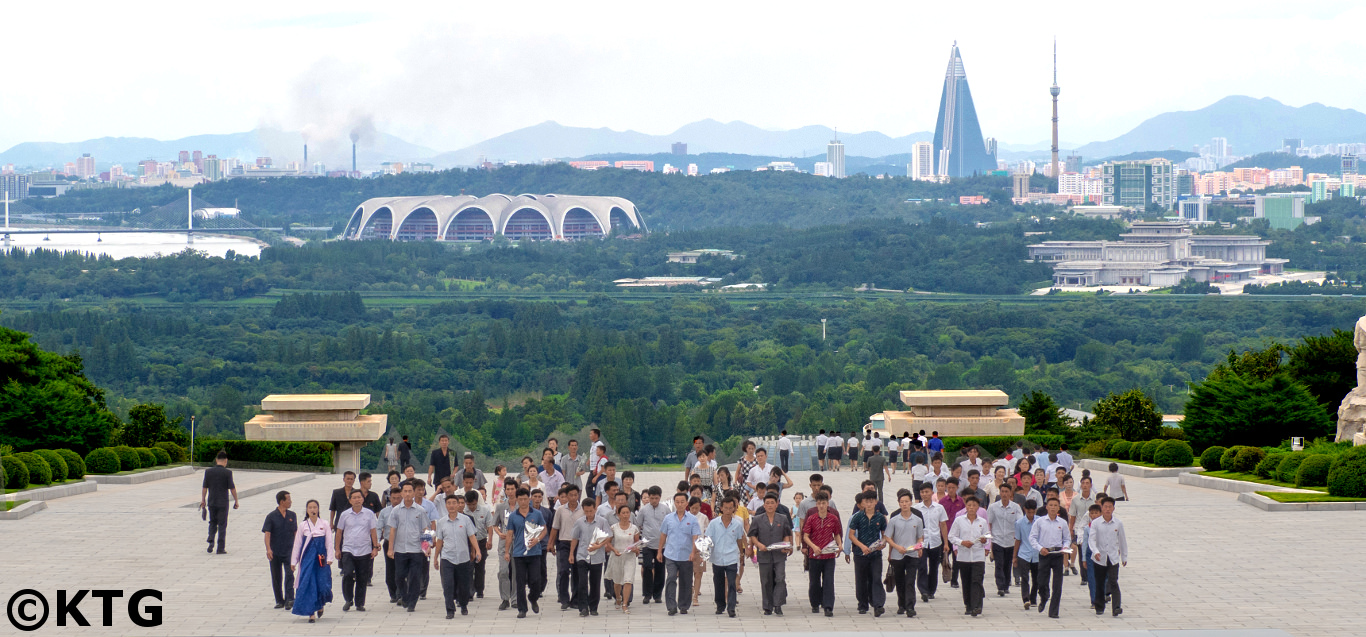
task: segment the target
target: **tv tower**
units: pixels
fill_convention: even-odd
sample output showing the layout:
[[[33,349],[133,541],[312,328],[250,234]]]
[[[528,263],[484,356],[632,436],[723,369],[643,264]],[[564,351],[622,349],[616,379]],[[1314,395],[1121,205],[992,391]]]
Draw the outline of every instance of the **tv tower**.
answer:
[[[1060,91],[1057,81],[1056,52],[1056,38],[1055,38],[1053,54],[1053,83],[1050,89],[1052,97],[1052,134],[1051,157],[1051,175],[1060,184],[1059,161],[1058,107],[1058,98]]]

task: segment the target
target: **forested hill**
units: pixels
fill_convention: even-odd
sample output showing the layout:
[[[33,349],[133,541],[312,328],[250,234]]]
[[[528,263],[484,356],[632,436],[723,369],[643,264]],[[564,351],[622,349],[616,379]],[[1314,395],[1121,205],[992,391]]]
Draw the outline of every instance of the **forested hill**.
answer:
[[[499,169],[394,175],[371,179],[312,178],[236,179],[196,186],[194,196],[221,206],[238,205],[246,218],[260,225],[276,226],[287,222],[341,226],[359,204],[370,197],[410,195],[468,195],[546,193],[624,197],[636,204],[652,230],[771,224],[800,227],[843,223],[854,219],[894,217],[919,220],[933,212],[956,207],[959,195],[981,195],[1002,204],[970,207],[973,221],[1008,218],[1015,208],[1009,204],[1010,185],[1008,177],[984,177],[937,184],[901,178],[876,179],[860,175],[840,180],[788,172],[735,172],[694,177],[613,169],[592,171],[576,170],[565,164],[538,166],[514,166]],[[109,189],[74,191],[58,198],[26,200],[26,204],[45,212],[105,212],[155,209],[182,197],[185,190],[166,186],[155,188]],[[945,199],[940,205],[908,203],[908,199]]]

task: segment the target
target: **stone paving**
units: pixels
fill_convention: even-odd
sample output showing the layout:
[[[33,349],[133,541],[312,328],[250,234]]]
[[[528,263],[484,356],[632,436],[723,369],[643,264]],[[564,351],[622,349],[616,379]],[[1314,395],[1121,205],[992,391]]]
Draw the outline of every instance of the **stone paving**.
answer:
[[[317,624],[273,608],[260,526],[274,502],[271,492],[248,497],[229,517],[228,555],[205,554],[206,525],[188,504],[198,501],[201,476],[196,474],[139,485],[100,485],[98,492],[52,501],[49,509],[23,520],[0,523],[0,600],[25,587],[44,592],[55,610],[58,589],[158,589],[164,592],[164,625],[146,630],[134,626],[123,611],[126,600],[115,601],[113,626],[100,627],[99,603],[88,599],[81,608],[93,625],[78,632],[93,635],[177,635],[580,634],[742,632],[809,632],[928,631],[1014,635],[1061,631],[1113,631],[1134,636],[1197,629],[1268,635],[1360,635],[1366,632],[1366,607],[1359,601],[1366,584],[1358,546],[1366,512],[1267,513],[1236,501],[1236,494],[1179,485],[1175,479],[1126,479],[1135,501],[1121,504],[1118,515],[1125,521],[1131,545],[1130,566],[1120,574],[1125,594],[1124,616],[1095,616],[1076,577],[1065,579],[1061,620],[1021,608],[1015,593],[1002,600],[989,589],[982,617],[964,617],[959,591],[942,584],[937,599],[917,605],[919,617],[857,615],[850,565],[839,564],[835,618],[804,611],[806,578],[796,557],[789,565],[790,602],[784,617],[764,616],[758,606],[757,569],[747,570],[737,619],[712,615],[710,575],[703,578],[702,607],[686,616],[668,617],[661,606],[634,604],[631,616],[620,615],[605,601],[598,617],[581,618],[546,602],[540,614],[518,621],[514,611],[499,612],[496,577],[490,568],[487,590],[493,595],[474,602],[469,616],[446,621],[436,578],[415,614],[387,604],[379,566],[367,614],[341,612],[340,576],[333,581],[337,601]],[[341,479],[325,476],[290,486],[298,512],[310,497],[325,502]],[[846,471],[827,476],[843,509],[862,476]],[[239,490],[280,480],[281,473],[236,472]],[[673,485],[679,473],[638,474],[636,487]],[[35,635],[78,629],[57,627],[53,618]],[[896,475],[891,490],[909,485],[909,476]],[[793,478],[804,489],[807,474],[798,471]]]

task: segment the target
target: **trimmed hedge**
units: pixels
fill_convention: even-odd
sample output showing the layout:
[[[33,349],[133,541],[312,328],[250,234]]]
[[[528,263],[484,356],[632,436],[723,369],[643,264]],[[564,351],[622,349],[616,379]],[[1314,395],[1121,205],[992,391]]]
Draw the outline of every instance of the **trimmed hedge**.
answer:
[[[1142,461],[1142,453],[1147,441],[1137,441],[1129,448],[1128,452],[1127,459],[1131,461]]]
[[[0,457],[0,466],[3,470],[5,479],[4,486],[5,489],[21,489],[25,488],[29,485],[30,479],[29,473],[25,464],[17,458],[13,456]]]
[[[167,441],[155,443],[152,449],[161,449],[167,453],[170,459],[169,462],[176,463],[181,463],[189,461],[188,452],[186,448],[173,442]]]
[[[1266,479],[1274,479],[1278,468],[1281,461],[1285,455],[1285,452],[1273,452],[1268,454],[1263,460],[1258,463],[1254,469],[1254,474],[1258,477]]]
[[[1144,462],[1153,463],[1156,452],[1163,442],[1163,439],[1153,439],[1143,444],[1141,450],[1140,460]]]
[[[157,447],[148,448],[155,458],[156,464],[159,466],[171,464],[171,458],[169,454],[164,448]]]
[[[1296,475],[1295,483],[1296,487],[1313,487],[1326,486],[1328,477],[1334,458],[1326,454],[1309,454],[1301,464]]]
[[[1123,440],[1118,440],[1113,446],[1109,448],[1109,457],[1122,460],[1128,459],[1128,453],[1133,444],[1131,442]]]
[[[24,464],[29,472],[29,485],[47,485],[52,483],[52,469],[42,457],[30,452],[21,452],[14,454],[14,457]]]
[[[1212,446],[1204,450],[1200,457],[1200,465],[1206,471],[1218,471],[1222,469],[1221,459],[1222,455],[1227,451],[1227,448],[1220,446]]]
[[[1255,469],[1256,465],[1265,457],[1265,453],[1260,447],[1243,447],[1237,454],[1233,462],[1231,470],[1242,473],[1252,473]]]
[[[135,448],[135,450],[139,457],[142,468],[149,468],[157,465],[157,459],[150,449],[145,447]]]
[[[65,462],[67,466],[67,479],[83,479],[86,473],[85,463],[79,454],[69,449],[59,449],[55,451]]]
[[[978,446],[984,455],[989,454],[993,457],[999,457],[1006,453],[1014,444],[1022,440],[1028,441],[1032,443],[1045,445],[1051,450],[1056,450],[1067,441],[1064,436],[1035,434],[1024,436],[970,437],[954,437],[944,438],[946,463],[950,453],[954,453],[966,447]],[[230,460],[233,452],[229,451]]]
[[[92,450],[85,458],[85,462],[86,470],[92,474],[109,474],[118,473],[121,469],[121,462],[119,456],[113,448],[105,447]]]
[[[36,455],[40,456],[48,465],[51,471],[51,477],[53,482],[61,482],[66,480],[68,475],[69,470],[65,461],[62,456],[54,451],[46,449],[40,449],[33,452]]]
[[[1188,443],[1182,440],[1172,439],[1167,439],[1160,444],[1154,456],[1153,462],[1163,467],[1186,467],[1191,465],[1193,461],[1193,451]]]
[[[1293,484],[1296,478],[1299,467],[1304,460],[1309,454],[1301,451],[1285,454],[1277,466],[1274,478],[1279,481]]]
[[[1220,465],[1224,471],[1234,471],[1235,461],[1237,454],[1246,447],[1242,445],[1235,445],[1230,447],[1220,456]]]
[[[1366,446],[1357,446],[1346,450],[1337,456],[1333,462],[1327,478],[1328,493],[1332,496],[1361,498],[1366,497]]]
[[[137,470],[143,467],[141,457],[134,448],[124,445],[113,447],[113,451],[117,454],[121,471]]]
[[[1119,444],[1126,442],[1121,437],[1107,441],[1105,444],[1105,448],[1103,456],[1109,458],[1117,458],[1117,448]]]
[[[252,463],[289,465],[328,468],[332,467],[333,444],[325,442],[293,442],[271,441],[219,440],[196,440],[194,459],[196,463],[213,463],[219,450],[225,450],[230,461]],[[993,440],[989,438],[962,438],[961,440]],[[1013,442],[1017,438],[1008,438]]]
[[[1104,457],[1106,447],[1108,443],[1107,441],[1094,441],[1083,446],[1080,451],[1081,455],[1095,457]]]

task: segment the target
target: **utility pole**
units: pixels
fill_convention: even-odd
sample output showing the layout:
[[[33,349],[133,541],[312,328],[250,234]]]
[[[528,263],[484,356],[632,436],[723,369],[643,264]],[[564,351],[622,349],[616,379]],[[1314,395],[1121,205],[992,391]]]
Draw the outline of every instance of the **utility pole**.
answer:
[[[823,318],[821,319],[822,327],[822,341],[826,341],[826,329],[827,319]]]

